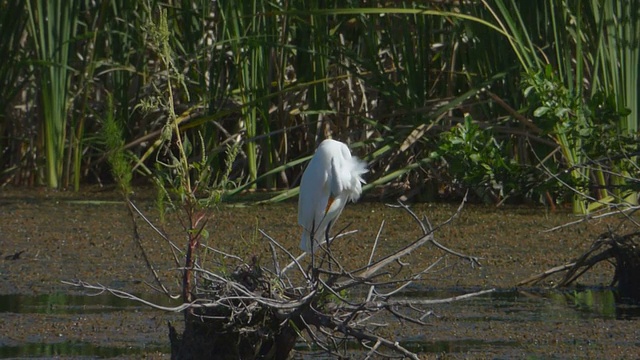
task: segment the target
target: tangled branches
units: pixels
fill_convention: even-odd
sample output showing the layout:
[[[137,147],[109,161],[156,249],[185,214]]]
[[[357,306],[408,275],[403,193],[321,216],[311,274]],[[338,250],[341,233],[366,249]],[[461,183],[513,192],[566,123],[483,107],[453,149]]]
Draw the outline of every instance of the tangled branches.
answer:
[[[590,248],[573,262],[555,267],[544,272],[533,276],[520,282],[518,285],[534,284],[540,282],[557,273],[565,272],[564,277],[553,286],[560,287],[569,286],[595,265],[603,261],[615,261],[615,272],[612,284],[617,284],[620,293],[624,298],[640,299],[640,232],[635,232],[624,235],[619,235],[609,231],[600,235],[592,244]]]
[[[77,281],[71,284],[84,288],[110,292],[117,296],[136,300],[161,310],[185,313],[185,330],[181,335],[170,325],[172,357],[176,359],[250,359],[255,358],[286,359],[299,339],[304,337],[316,348],[333,355],[346,356],[346,344],[358,342],[369,355],[396,356],[418,359],[417,355],[396,340],[380,335],[380,329],[388,325],[385,319],[394,319],[420,325],[424,325],[433,305],[488,293],[494,290],[487,290],[451,298],[431,300],[402,298],[402,291],[438,266],[439,259],[424,268],[417,269],[402,260],[421,246],[430,245],[444,252],[469,261],[472,266],[479,265],[478,258],[455,252],[438,243],[434,235],[439,228],[448,224],[461,212],[462,206],[443,224],[433,228],[426,218],[420,218],[405,204],[395,206],[410,215],[421,229],[421,236],[409,244],[381,257],[377,255],[379,239],[384,227],[382,223],[365,265],[352,269],[335,257],[327,247],[323,246],[316,252],[316,268],[304,267],[302,260],[306,254],[296,257],[281,244],[261,230],[271,249],[272,266],[261,266],[255,256],[247,262],[231,254],[224,255],[237,261],[236,269],[227,273],[204,268],[196,261],[193,267],[181,269],[193,272],[192,300],[172,308],[156,305],[123,292]],[[280,260],[285,255],[287,266],[281,266]]]

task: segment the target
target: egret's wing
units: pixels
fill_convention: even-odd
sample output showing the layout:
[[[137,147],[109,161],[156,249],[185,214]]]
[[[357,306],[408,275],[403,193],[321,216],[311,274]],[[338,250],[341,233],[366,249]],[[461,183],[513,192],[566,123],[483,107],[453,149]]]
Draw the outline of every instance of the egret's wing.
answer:
[[[366,162],[352,156],[349,149],[346,145],[342,144],[339,154],[331,159],[331,169],[332,173],[331,180],[331,193],[336,196],[343,195],[347,200],[355,201],[359,198],[362,191],[362,184],[365,182],[361,175],[368,171]]]
[[[329,189],[327,185],[327,179],[328,175],[323,165],[320,157],[314,157],[305,171],[302,178],[300,188],[298,210],[298,222],[303,228],[303,232],[300,247],[305,251],[311,251],[311,233],[316,234],[314,243],[318,243],[321,237],[317,235],[325,231],[321,228],[324,215],[329,198]]]
[[[324,215],[324,211],[329,198],[329,191],[326,185],[326,174],[322,174],[315,176],[305,176],[308,174],[305,172],[300,187],[298,213],[298,220],[299,224],[306,228],[311,226],[314,220],[316,221],[316,226],[320,219]]]

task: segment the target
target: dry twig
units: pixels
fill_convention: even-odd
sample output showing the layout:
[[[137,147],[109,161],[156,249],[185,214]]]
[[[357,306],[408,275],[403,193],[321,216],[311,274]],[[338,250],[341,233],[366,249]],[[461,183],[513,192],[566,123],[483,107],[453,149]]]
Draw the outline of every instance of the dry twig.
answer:
[[[422,269],[414,269],[402,262],[403,258],[422,246],[429,244],[446,253],[469,261],[473,266],[480,265],[477,257],[462,254],[444,247],[435,240],[434,232],[452,222],[462,211],[464,202],[448,220],[434,228],[426,218],[420,219],[406,204],[395,205],[411,216],[422,231],[422,236],[406,246],[375,260],[378,240],[384,230],[384,221],[381,225],[365,265],[355,269],[345,266],[324,246],[316,254],[324,267],[313,269],[315,275],[311,276],[300,262],[303,257],[297,257],[265,232],[260,230],[270,247],[272,254],[271,269],[262,268],[255,258],[244,262],[240,257],[217,250],[213,253],[237,263],[235,270],[226,276],[205,268],[196,262],[191,269],[179,268],[180,271],[191,270],[193,274],[191,301],[172,307],[160,306],[125,292],[100,285],[92,285],[82,281],[65,282],[70,285],[100,292],[109,292],[116,296],[133,300],[163,311],[185,312],[188,326],[181,340],[177,336],[175,330],[171,328],[172,344],[191,354],[211,354],[211,347],[235,344],[254,356],[285,358],[302,332],[306,332],[312,342],[328,353],[344,356],[342,343],[355,340],[368,350],[367,356],[400,356],[415,359],[419,357],[397,341],[380,336],[377,331],[383,324],[372,322],[373,318],[382,315],[421,325],[425,324],[425,318],[433,312],[428,307],[438,304],[461,300],[490,293],[491,289],[444,299],[416,299],[398,298],[407,287],[434,270],[439,260]],[[205,330],[209,333],[219,334],[220,339],[199,339],[203,344],[185,341],[185,337],[199,338],[197,332]],[[291,263],[280,269],[279,253],[287,257]],[[294,285],[295,275],[304,281],[302,285]],[[386,274],[392,276],[391,280],[380,276]],[[295,274],[287,274],[292,269],[297,270]],[[399,265],[400,270],[391,270]],[[235,334],[232,340],[228,334]]]

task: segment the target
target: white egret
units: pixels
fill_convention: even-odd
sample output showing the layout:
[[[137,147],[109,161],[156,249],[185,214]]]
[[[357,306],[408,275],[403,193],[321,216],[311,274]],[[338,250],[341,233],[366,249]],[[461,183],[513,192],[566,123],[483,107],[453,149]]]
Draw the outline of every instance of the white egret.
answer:
[[[319,146],[303,174],[300,186],[298,213],[298,222],[303,228],[300,248],[306,252],[311,252],[327,241],[331,227],[349,200],[354,202],[361,196],[363,180],[362,175],[367,172],[366,162],[352,156],[347,144],[326,138]]]

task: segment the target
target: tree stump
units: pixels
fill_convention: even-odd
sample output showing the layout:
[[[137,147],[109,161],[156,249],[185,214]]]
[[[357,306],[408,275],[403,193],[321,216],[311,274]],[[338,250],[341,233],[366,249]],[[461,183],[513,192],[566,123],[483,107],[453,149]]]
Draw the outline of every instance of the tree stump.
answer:
[[[244,298],[235,290],[231,288],[227,289],[212,283],[209,289],[211,293],[198,294],[195,303],[201,302],[205,307],[190,308],[185,313],[185,331],[181,334],[169,323],[169,336],[171,344],[172,359],[212,359],[216,360],[247,359],[286,359],[293,348],[298,335],[287,321],[283,324],[276,311],[266,306],[261,306],[248,296]],[[258,297],[271,297],[275,294],[270,291],[268,282],[257,264],[239,267],[231,276],[238,286]],[[210,299],[225,299],[229,300],[218,303]],[[216,296],[212,297],[213,292]]]
[[[558,266],[519,282],[518,285],[537,284],[555,273],[566,272],[562,279],[552,287],[564,287],[570,285],[596,264],[602,261],[609,261],[614,260],[615,272],[611,285],[617,285],[618,297],[636,301],[640,301],[640,232],[630,233],[622,236],[611,232],[607,232],[600,235],[592,244],[590,249],[573,262]]]
[[[640,248],[638,245],[640,242],[640,231],[622,236],[612,235],[612,239],[611,243],[612,251],[616,261],[616,266],[614,278],[614,284],[616,282],[620,297],[627,298],[636,300],[640,300]]]

